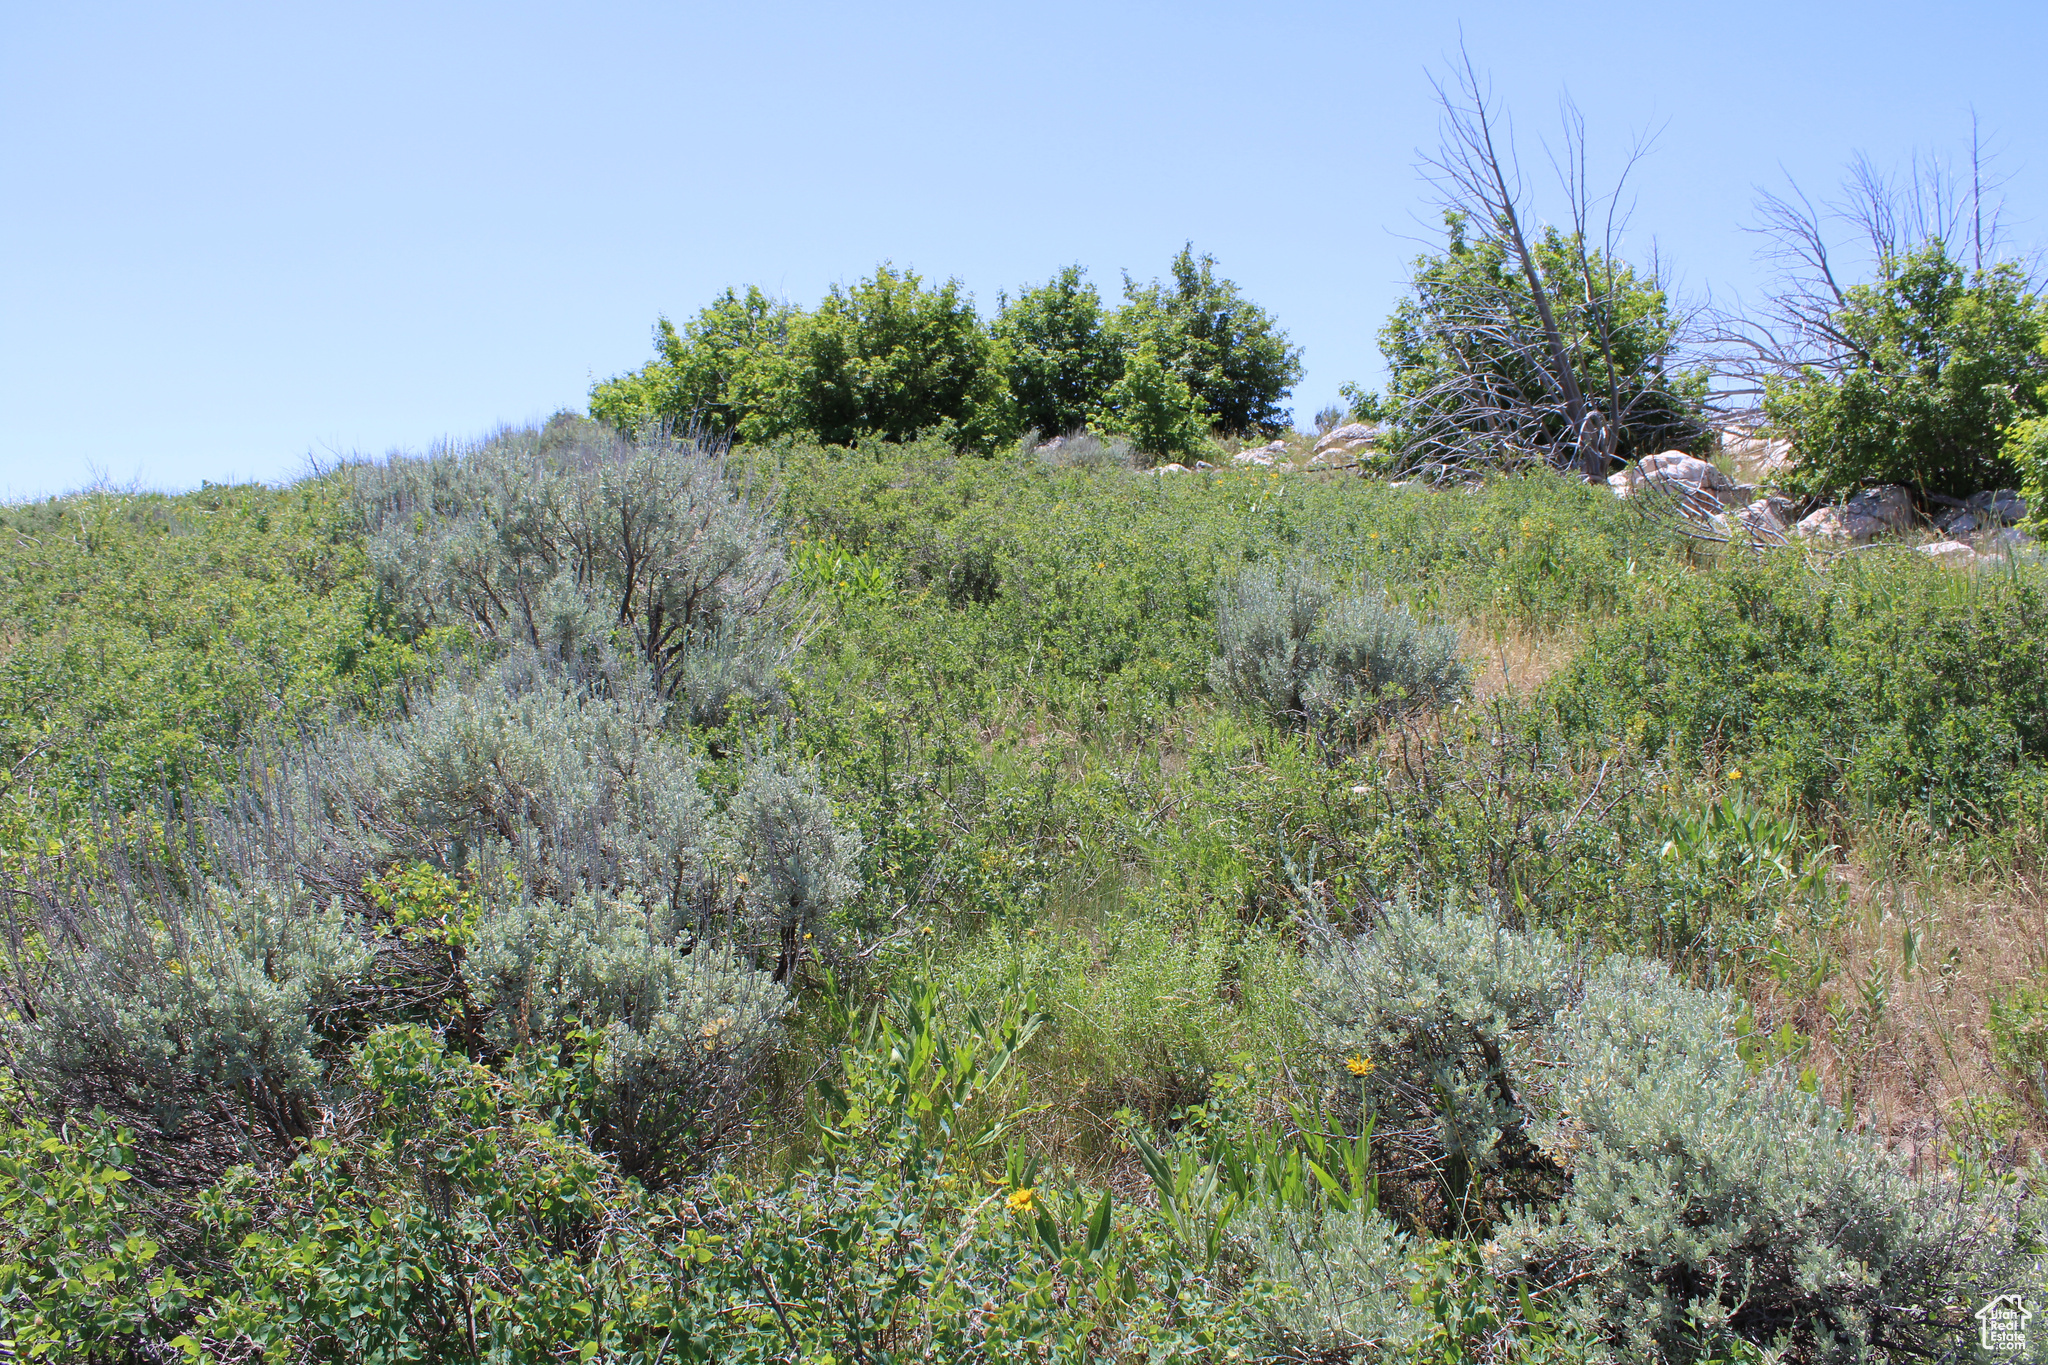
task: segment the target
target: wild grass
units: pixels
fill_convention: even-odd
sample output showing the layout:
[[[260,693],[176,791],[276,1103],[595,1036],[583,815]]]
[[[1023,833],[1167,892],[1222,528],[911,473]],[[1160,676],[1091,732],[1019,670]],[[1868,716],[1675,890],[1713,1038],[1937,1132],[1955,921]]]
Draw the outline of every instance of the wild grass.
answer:
[[[1997,1055],[1992,1004],[2040,981],[2045,930],[2042,577],[2025,563],[1965,578],[1905,556],[1697,563],[1601,490],[1542,475],[1435,492],[1262,467],[1155,476],[1106,460],[980,459],[932,443],[770,449],[690,472],[697,493],[730,511],[768,572],[745,602],[801,645],[726,704],[651,714],[621,773],[674,766],[719,822],[702,853],[722,944],[786,987],[792,1003],[747,1099],[741,1134],[689,1170],[683,1203],[631,1214],[656,1247],[716,1235],[737,1296],[760,1320],[747,1348],[768,1360],[860,1319],[904,1351],[997,1339],[1012,1310],[1132,1359],[1280,1349],[1257,1276],[1288,1237],[1333,1264],[1401,1268],[1387,1300],[1416,1331],[1451,1331],[1452,1303],[1489,1304],[1495,1328],[1456,1328],[1461,1358],[1499,1358],[1536,1338],[1482,1230],[1516,1198],[1565,1198],[1535,1158],[1477,1219],[1455,1217],[1452,1153],[1425,1140],[1422,1108],[1376,1147],[1389,1198],[1377,1213],[1287,1184],[1315,1142],[1357,1138],[1349,1068],[1303,1014],[1316,953],[1383,933],[1392,906],[1469,907],[1584,973],[1611,954],[1662,963],[1655,997],[1783,1103],[1890,1148],[1926,1192],[1993,1181],[2048,1144],[2040,1098]],[[0,664],[11,753],[9,867],[86,851],[66,813],[89,805],[135,734],[212,766],[186,789],[203,805],[266,730],[429,713],[445,646],[492,654],[488,629],[436,623],[433,591],[376,592],[362,535],[316,485],[130,508],[11,509],[7,571],[26,588]],[[1306,564],[1338,593],[1379,584],[1402,613],[1454,644],[1471,688],[1435,691],[1342,736],[1232,704],[1210,674],[1227,641],[1218,588]],[[444,1062],[435,1033],[319,1053],[349,1098],[334,1160],[427,1122],[448,1151],[480,1150],[465,1118],[373,1100],[355,1065],[426,1077],[527,1135],[562,1132],[581,1173],[602,1145],[602,1052],[556,1008],[562,1048],[513,1077],[511,1045]],[[310,613],[294,651],[251,650],[248,612],[190,613],[132,582],[153,565],[175,581]],[[448,528],[395,519],[379,553],[426,573]],[[999,1307],[956,1304],[898,1254],[925,1247]],[[1234,1169],[1257,1229],[1200,1234]],[[583,801],[530,781],[497,803],[521,818]],[[634,688],[600,668],[571,708],[585,722]],[[467,541],[498,587],[556,575]],[[733,1026],[722,1005],[668,1029],[685,1053]],[[92,691],[96,640],[110,678],[170,680],[154,698]],[[251,1175],[246,1208],[285,1207],[305,1194]],[[1464,1050],[1459,1094],[1484,1099],[1492,1062]],[[364,1198],[410,1208],[403,1162]],[[825,1283],[851,1266],[915,1302]],[[1539,1303],[1560,1307],[1576,1272],[1526,1281]],[[561,641],[563,666],[611,658],[581,634]],[[1735,1033],[1719,1030],[1711,989],[1734,992]],[[547,472],[530,442],[500,474]],[[1006,1196],[1044,1191],[1046,1226]],[[774,504],[726,505],[744,487],[773,489]],[[211,526],[257,537],[239,560]],[[1732,1061],[1712,1084],[1750,1096]],[[760,1311],[765,1282],[794,1317]],[[232,686],[200,687],[210,655]]]

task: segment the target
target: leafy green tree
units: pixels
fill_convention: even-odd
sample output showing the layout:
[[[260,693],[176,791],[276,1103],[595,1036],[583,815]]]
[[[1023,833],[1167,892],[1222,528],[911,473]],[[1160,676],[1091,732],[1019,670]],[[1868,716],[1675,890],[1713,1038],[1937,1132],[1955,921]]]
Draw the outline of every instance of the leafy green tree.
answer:
[[[868,433],[899,442],[931,429],[950,426],[961,446],[985,449],[1015,432],[1015,410],[1007,386],[1005,351],[980,320],[957,279],[929,289],[914,271],[898,271],[887,263],[850,288],[834,287],[815,312],[792,318],[787,346],[741,367],[735,386],[736,405],[746,410],[737,427],[744,440],[761,440],[802,433],[831,444],[847,444]]]
[[[2006,437],[2003,453],[2019,473],[2021,489],[2028,507],[2032,525],[2037,532],[2048,531],[2048,416],[2029,418],[2015,424]]]
[[[751,413],[738,395],[750,387],[739,382],[741,371],[781,352],[801,311],[749,285],[743,293],[730,287],[680,331],[664,315],[655,326],[656,359],[636,371],[596,383],[591,392],[590,415],[632,436],[663,424],[675,430],[698,424],[724,433],[736,429]]]
[[[1107,330],[1099,294],[1078,265],[1063,268],[1052,280],[1003,303],[991,329],[1008,350],[1008,381],[1022,427],[1050,436],[1081,430],[1102,406],[1109,388],[1122,376],[1123,358]]]
[[[1301,354],[1265,310],[1244,297],[1233,282],[1216,277],[1212,255],[1195,256],[1190,243],[1174,258],[1171,285],[1157,281],[1141,286],[1126,277],[1126,304],[1112,316],[1108,330],[1127,357],[1134,357],[1149,344],[1157,358],[1189,390],[1211,427],[1238,433],[1270,431],[1285,424],[1288,414],[1278,405],[1302,374]]]
[[[1547,339],[1548,328],[1527,276],[1502,233],[1468,234],[1469,218],[1455,211],[1446,215],[1449,239],[1444,253],[1416,258],[1409,292],[1379,335],[1391,376],[1384,398],[1347,388],[1355,410],[1393,422],[1390,445],[1410,462],[1458,463],[1476,456],[1496,458],[1516,451],[1545,452],[1561,463],[1581,444]],[[1613,432],[1612,454],[1628,457],[1699,445],[1707,434],[1702,417],[1706,371],[1682,368],[1677,358],[1680,325],[1659,282],[1554,227],[1535,241],[1531,254],[1569,368],[1586,403]]]
[[[1196,456],[1205,448],[1208,426],[1198,400],[1183,379],[1160,357],[1156,344],[1147,338],[1125,362],[1123,374],[1107,391],[1097,423],[1105,430],[1130,437],[1140,451],[1174,460]]]
[[[1937,237],[1901,255],[1884,256],[1878,282],[1849,288],[1833,321],[1844,359],[1829,369],[1808,365],[1795,376],[1771,378],[1766,385],[1765,413],[1801,454],[1791,476],[1799,491],[1822,496],[1869,483],[1903,483],[1928,493],[1956,496],[2015,483],[2019,474],[2006,439],[2019,423],[2048,411],[2048,303],[2030,290],[2024,272],[2010,261],[1968,273]]]

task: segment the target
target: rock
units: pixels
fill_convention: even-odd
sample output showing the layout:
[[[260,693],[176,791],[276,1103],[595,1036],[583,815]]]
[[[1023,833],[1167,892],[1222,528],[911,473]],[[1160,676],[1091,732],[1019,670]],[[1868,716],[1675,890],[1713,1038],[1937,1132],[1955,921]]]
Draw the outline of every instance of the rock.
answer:
[[[1787,529],[1787,522],[1770,499],[1760,499],[1743,506],[1732,514],[1734,520],[1749,531],[1753,539],[1772,541],[1782,539]]]
[[[1714,492],[1733,492],[1738,486],[1733,479],[1714,465],[1679,451],[1672,450],[1646,456],[1635,465],[1609,477],[1607,482],[1623,498],[1638,488],[1651,483]]]
[[[1201,460],[1197,460],[1193,468],[1199,471],[1211,471],[1217,467],[1209,462]]]
[[[1337,448],[1347,452],[1358,447],[1375,443],[1380,433],[1379,425],[1369,423],[1347,423],[1332,430],[1317,441],[1313,451],[1320,454]]]
[[[1790,442],[1780,439],[1768,439],[1739,428],[1729,428],[1720,432],[1720,452],[1752,475],[1766,476],[1783,472],[1795,462]]]
[[[1997,526],[2013,525],[2025,519],[2028,511],[2026,503],[2016,490],[2000,489],[1981,492],[1966,500],[1965,513],[1974,516],[1980,525]]]
[[[1239,452],[1231,458],[1233,464],[1241,466],[1259,466],[1264,467],[1287,461],[1291,456],[1285,441],[1275,440],[1264,446]]]
[[[1956,508],[1947,510],[1936,519],[1936,528],[1951,536],[1965,536],[1973,534],[1982,528],[1977,514],[1965,508]]]
[[[1966,566],[1977,558],[1976,552],[1968,545],[1950,539],[1926,544],[1916,547],[1917,552],[1940,562]]]
[[[2014,553],[2029,547],[2032,538],[2018,527],[2008,527],[1996,531],[1984,539],[1984,553]]]
[[[1151,472],[1155,474],[1182,473],[1190,472],[1186,466],[1179,463],[1171,463],[1155,467]]]
[[[1731,477],[1712,464],[1680,451],[1671,450],[1644,457],[1636,467],[1639,480],[1684,483],[1711,490],[1733,490],[1737,485]]]
[[[1859,492],[1841,506],[1822,508],[1803,519],[1796,528],[1802,536],[1839,543],[1864,544],[1884,534],[1904,531],[1912,526],[1915,516],[1910,493],[1902,486],[1887,485]]]

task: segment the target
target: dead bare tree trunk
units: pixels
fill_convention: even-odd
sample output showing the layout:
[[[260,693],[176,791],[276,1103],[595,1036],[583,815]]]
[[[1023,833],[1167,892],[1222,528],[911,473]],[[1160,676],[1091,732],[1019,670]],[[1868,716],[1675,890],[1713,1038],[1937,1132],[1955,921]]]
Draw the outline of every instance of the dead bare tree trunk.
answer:
[[[1498,110],[1469,55],[1461,48],[1450,77],[1433,83],[1442,109],[1440,146],[1420,159],[1452,231],[1452,252],[1434,264],[1425,257],[1416,281],[1416,302],[1405,314],[1421,347],[1444,361],[1422,388],[1399,393],[1416,467],[1436,478],[1483,463],[1494,467],[1539,455],[1558,468],[1575,468],[1589,480],[1605,478],[1618,455],[1641,439],[1662,437],[1665,445],[1686,444],[1702,430],[1697,420],[1670,420],[1679,409],[1664,379],[1685,321],[1669,312],[1661,279],[1618,266],[1621,188],[1645,147],[1632,148],[1613,191],[1596,197],[1587,178],[1584,121],[1566,101],[1563,160],[1553,154],[1571,217],[1569,234],[1538,225],[1531,216],[1510,126]],[[1654,291],[1658,298],[1651,321],[1614,305],[1628,291]],[[1604,203],[1604,235],[1593,232],[1594,219]]]

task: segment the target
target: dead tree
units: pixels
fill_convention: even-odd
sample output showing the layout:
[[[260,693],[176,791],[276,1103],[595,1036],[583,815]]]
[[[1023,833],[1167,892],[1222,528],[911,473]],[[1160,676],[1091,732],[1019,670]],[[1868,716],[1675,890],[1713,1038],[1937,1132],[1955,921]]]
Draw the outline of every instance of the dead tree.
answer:
[[[1451,255],[1418,269],[1414,296],[1395,320],[1418,355],[1388,355],[1397,372],[1394,398],[1404,464],[1434,477],[1460,476],[1476,467],[1540,461],[1578,470],[1589,479],[1605,477],[1617,456],[1694,443],[1703,432],[1697,405],[1676,390],[1690,318],[1673,310],[1657,263],[1642,275],[1622,262],[1619,238],[1627,222],[1621,199],[1631,170],[1647,148],[1633,147],[1611,192],[1595,193],[1588,175],[1584,120],[1567,100],[1562,143],[1551,159],[1564,192],[1567,216],[1563,225],[1533,225],[1511,130],[1463,49],[1449,82],[1434,82],[1442,110],[1440,146],[1420,159],[1453,235]],[[1626,310],[1620,306],[1628,295],[1655,295],[1655,308]]]
[[[1903,174],[1887,174],[1862,154],[1850,161],[1835,199],[1817,201],[1789,177],[1784,192],[1758,188],[1754,232],[1761,240],[1759,256],[1770,274],[1762,298],[1753,309],[1740,303],[1712,311],[1705,338],[1715,357],[1718,391],[1732,398],[1758,399],[1769,379],[1795,377],[1810,370],[1835,379],[1853,368],[1879,368],[1877,360],[1839,324],[1856,275],[1886,282],[1909,251],[1934,239],[1978,272],[2002,261],[2017,260],[2027,274],[2029,291],[2040,293],[2043,283],[2040,257],[2020,257],[2008,235],[2003,192],[2006,182],[1973,117],[1966,167],[1932,153],[1915,152]]]

